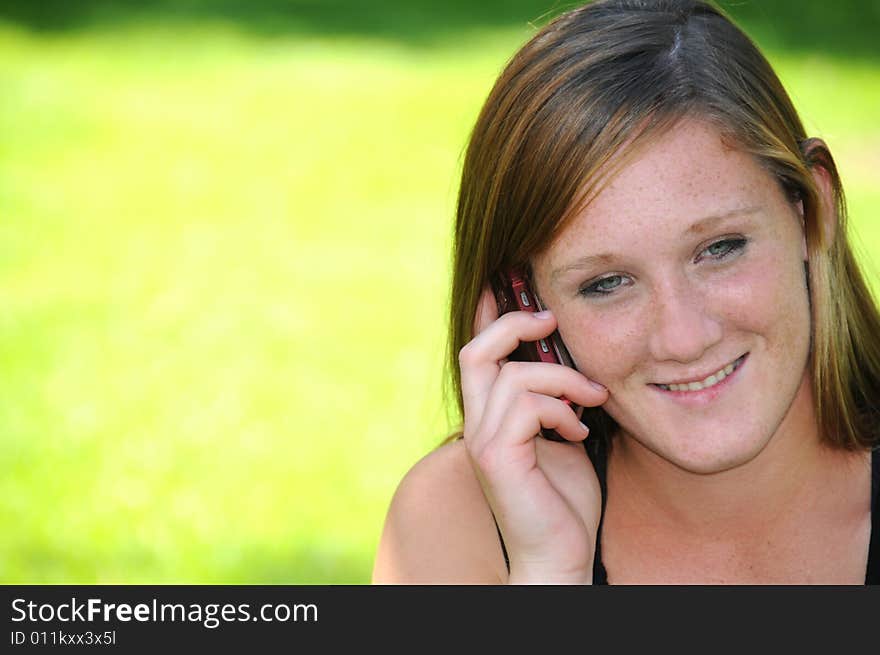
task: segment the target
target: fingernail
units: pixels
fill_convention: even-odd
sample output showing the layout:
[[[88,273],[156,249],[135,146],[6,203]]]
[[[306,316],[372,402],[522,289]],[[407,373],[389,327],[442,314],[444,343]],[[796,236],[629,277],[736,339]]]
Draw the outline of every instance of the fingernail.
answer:
[[[580,424],[586,433],[589,434],[590,431],[588,427],[582,422],[580,422]]]
[[[533,314],[535,318],[543,319],[547,319],[551,317],[552,317],[552,312],[548,310],[544,310],[540,312],[538,312]]]
[[[600,391],[607,391],[607,390],[604,386],[597,382],[590,380],[589,379],[590,384],[596,389]]]

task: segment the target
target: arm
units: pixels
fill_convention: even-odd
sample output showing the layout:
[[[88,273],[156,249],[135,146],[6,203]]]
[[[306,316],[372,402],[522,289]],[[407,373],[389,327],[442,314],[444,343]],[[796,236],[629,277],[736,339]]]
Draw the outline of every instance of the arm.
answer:
[[[495,524],[487,502],[472,467],[463,442],[457,441],[443,446],[423,458],[404,477],[392,499],[378,547],[372,577],[373,584],[503,584],[507,582],[507,573]]]

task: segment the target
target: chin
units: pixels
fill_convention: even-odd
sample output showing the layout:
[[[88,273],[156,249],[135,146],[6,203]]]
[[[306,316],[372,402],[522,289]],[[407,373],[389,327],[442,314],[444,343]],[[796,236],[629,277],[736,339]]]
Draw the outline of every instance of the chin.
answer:
[[[640,443],[659,457],[686,472],[701,475],[709,475],[719,473],[739,467],[751,461],[763,451],[771,439],[772,431],[755,428],[741,429],[727,433],[716,432],[714,438],[698,440],[681,436],[681,432],[664,440],[661,431],[654,431],[655,436],[651,443]]]
[[[760,453],[763,448],[757,448],[748,450],[738,449],[733,451],[729,450],[721,452],[717,451],[679,454],[672,454],[666,458],[681,469],[689,473],[700,475],[711,475],[734,469],[751,461]]]

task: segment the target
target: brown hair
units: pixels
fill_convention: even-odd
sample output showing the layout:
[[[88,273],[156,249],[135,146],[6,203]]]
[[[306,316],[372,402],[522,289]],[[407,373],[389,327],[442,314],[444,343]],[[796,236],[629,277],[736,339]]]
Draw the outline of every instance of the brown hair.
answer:
[[[803,201],[808,254],[808,282],[812,312],[811,372],[819,426],[828,443],[848,449],[865,448],[880,441],[880,315],[847,240],[846,207],[840,178],[830,152],[819,142],[807,138],[800,119],[780,81],[758,48],[719,8],[700,0],[599,0],[563,14],[544,27],[514,55],[494,85],[474,127],[464,161],[455,224],[447,370],[460,417],[463,411],[458,353],[473,336],[473,321],[480,293],[489,279],[505,267],[520,266],[528,270],[530,257],[548,247],[595,188],[598,173],[619,150],[625,157],[615,157],[615,169],[650,138],[687,115],[710,120],[739,148],[754,155],[778,181],[790,199]],[[592,408],[584,416],[594,435],[608,442],[617,425],[601,408]],[[833,188],[834,208],[823,204],[810,170],[817,166],[828,172]],[[822,230],[829,221],[837,230]]]

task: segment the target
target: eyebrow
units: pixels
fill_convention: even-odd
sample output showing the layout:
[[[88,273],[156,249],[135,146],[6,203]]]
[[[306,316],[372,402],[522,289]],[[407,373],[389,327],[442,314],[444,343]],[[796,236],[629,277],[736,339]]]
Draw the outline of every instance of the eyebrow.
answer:
[[[684,235],[685,237],[696,234],[700,234],[708,231],[718,223],[734,217],[754,214],[760,210],[760,206],[748,206],[750,207],[736,208],[725,212],[704,217],[698,220],[688,227]],[[608,265],[615,259],[615,255],[608,253],[601,254],[584,256],[554,270],[551,274],[551,280],[555,280],[561,275],[571,270],[586,268],[597,263]]]

